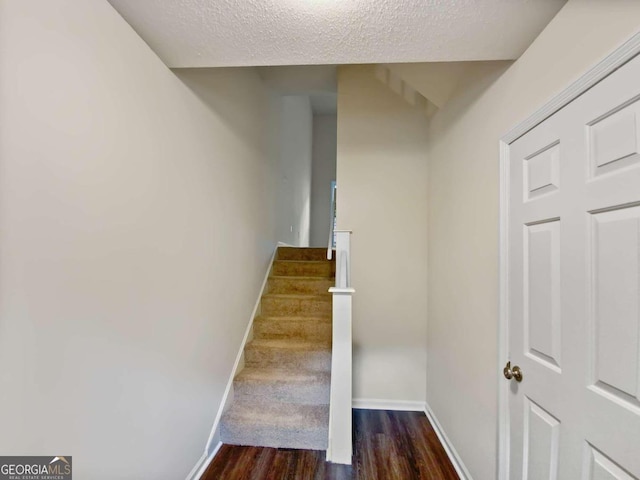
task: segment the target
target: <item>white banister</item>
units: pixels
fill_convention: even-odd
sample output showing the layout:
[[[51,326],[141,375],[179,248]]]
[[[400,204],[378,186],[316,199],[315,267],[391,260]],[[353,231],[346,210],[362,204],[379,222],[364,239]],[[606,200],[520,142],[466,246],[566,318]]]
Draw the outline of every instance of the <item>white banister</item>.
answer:
[[[328,261],[332,259],[333,248],[334,242],[334,228],[335,224],[336,202],[336,183],[332,183],[331,194],[330,219],[330,229],[328,242],[327,257]]]
[[[336,230],[336,286],[329,289],[333,296],[333,332],[330,405],[329,436],[327,455],[327,460],[334,463],[351,464],[353,452],[352,439],[352,296],[355,291],[351,286],[350,265],[350,239],[351,231]]]

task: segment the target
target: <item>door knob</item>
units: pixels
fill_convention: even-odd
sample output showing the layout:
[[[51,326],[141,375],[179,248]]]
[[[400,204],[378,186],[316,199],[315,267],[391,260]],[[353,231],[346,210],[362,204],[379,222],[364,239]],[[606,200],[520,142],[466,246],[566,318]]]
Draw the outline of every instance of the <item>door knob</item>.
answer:
[[[518,382],[521,382],[523,379],[523,374],[519,366],[515,366],[511,367],[511,363],[509,360],[503,370],[504,377],[509,380],[513,378]]]

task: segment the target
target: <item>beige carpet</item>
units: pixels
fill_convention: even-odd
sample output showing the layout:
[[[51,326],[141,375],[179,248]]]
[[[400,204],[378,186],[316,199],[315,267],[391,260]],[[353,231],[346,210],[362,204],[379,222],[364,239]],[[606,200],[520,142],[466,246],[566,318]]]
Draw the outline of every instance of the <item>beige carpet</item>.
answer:
[[[227,444],[321,450],[327,449],[331,356],[331,297],[326,290],[334,284],[335,263],[326,260],[326,249],[280,247],[268,281],[267,293],[262,297],[259,316],[254,319],[253,340],[245,346],[245,368],[234,378],[234,402],[221,419],[221,441]]]

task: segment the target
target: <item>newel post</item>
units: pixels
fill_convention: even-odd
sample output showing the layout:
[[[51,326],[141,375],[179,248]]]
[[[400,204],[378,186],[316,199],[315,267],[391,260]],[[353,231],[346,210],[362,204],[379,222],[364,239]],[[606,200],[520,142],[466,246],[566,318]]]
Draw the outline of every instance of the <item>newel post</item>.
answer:
[[[334,463],[351,464],[353,452],[352,439],[352,296],[355,291],[351,286],[350,263],[350,239],[351,231],[336,230],[336,286],[329,289],[333,296],[333,334],[331,380],[329,438],[327,460]]]

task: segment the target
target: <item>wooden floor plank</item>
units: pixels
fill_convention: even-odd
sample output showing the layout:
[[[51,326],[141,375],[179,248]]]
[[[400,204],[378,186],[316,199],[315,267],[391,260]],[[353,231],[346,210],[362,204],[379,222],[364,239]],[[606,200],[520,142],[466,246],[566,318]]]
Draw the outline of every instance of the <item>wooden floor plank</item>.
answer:
[[[201,480],[459,480],[457,474],[427,417],[421,412],[398,412],[394,411],[354,410],[354,457],[352,466],[325,463],[325,451],[280,449],[223,445]]]

